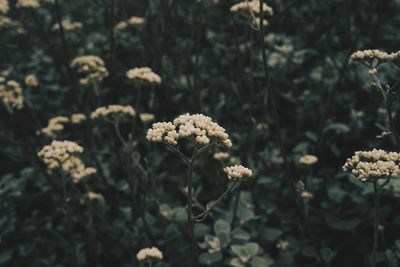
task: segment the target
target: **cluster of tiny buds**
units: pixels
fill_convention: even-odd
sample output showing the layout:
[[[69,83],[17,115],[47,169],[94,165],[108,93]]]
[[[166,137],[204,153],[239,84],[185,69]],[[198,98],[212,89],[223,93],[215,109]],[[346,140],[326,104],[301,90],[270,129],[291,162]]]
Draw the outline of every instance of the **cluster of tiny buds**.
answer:
[[[90,83],[99,82],[103,81],[104,78],[108,76],[108,72],[102,59],[96,56],[90,55],[86,56],[81,56],[74,59],[71,63],[71,68],[77,68],[78,73],[84,74],[86,76],[79,80],[80,84],[85,85]]]
[[[141,26],[145,23],[145,19],[141,17],[132,16],[132,17],[125,21],[122,21],[116,24],[116,29],[121,30],[123,30],[129,27],[129,26],[133,26],[136,27]]]
[[[155,118],[154,114],[148,113],[141,113],[139,116],[142,122],[143,121],[145,123],[153,121]]]
[[[129,105],[124,106],[120,105],[108,105],[110,106],[101,107],[97,108],[94,112],[92,112],[90,117],[93,119],[104,119],[112,122],[121,120],[122,119],[127,116],[131,116],[132,117],[136,116],[136,113],[133,107]]]
[[[62,26],[65,31],[72,31],[77,29],[81,29],[83,26],[84,25],[80,22],[72,22],[69,20],[63,20],[62,22]],[[59,23],[57,23],[52,26],[52,31],[57,31],[61,28],[60,27]]]
[[[199,145],[206,145],[212,142],[219,146],[231,147],[232,143],[224,129],[216,123],[209,117],[202,114],[195,114],[191,115],[187,113],[178,117],[172,122],[164,122],[154,123],[150,129],[148,130],[146,138],[150,141],[157,142],[165,142],[171,145],[177,145],[179,139],[185,138]]]
[[[228,179],[235,180],[239,180],[247,178],[251,176],[252,176],[252,170],[241,165],[235,165],[233,166],[226,167],[223,169],[226,174],[227,174],[228,178]]]
[[[2,13],[6,14],[8,12],[9,8],[8,0],[0,0],[0,13]]]
[[[56,116],[58,117],[54,117],[49,120],[48,123],[47,127],[44,128],[40,130],[40,133],[45,134],[43,135],[47,136],[51,138],[54,138],[58,132],[62,131],[64,128],[64,124],[69,122],[69,118],[64,116]]]
[[[16,6],[18,8],[22,8],[20,7],[27,8],[36,8],[40,7],[40,3],[39,0],[18,0]]]
[[[83,204],[93,201],[102,202],[104,202],[104,196],[101,194],[93,192],[88,192],[80,199],[80,203]]]
[[[163,255],[161,251],[157,248],[155,247],[151,247],[153,248],[146,248],[142,249],[138,252],[136,256],[139,261],[142,261],[148,259],[148,258],[161,260],[163,259]]]
[[[342,168],[345,171],[351,172],[357,179],[363,182],[374,181],[378,179],[383,179],[392,178],[400,175],[400,170],[399,166],[400,160],[400,154],[395,152],[390,152],[388,153],[383,150],[379,149],[380,150],[374,149],[371,151],[357,151],[352,158],[348,158],[346,162]]]
[[[216,152],[218,153],[214,153],[213,157],[218,160],[228,159],[227,158],[229,157],[229,153],[223,152]]]
[[[74,142],[65,140],[66,141],[54,141],[49,145],[44,146],[38,153],[39,158],[41,158],[46,165],[50,173],[55,169],[59,169],[65,173],[69,174],[72,180],[76,183],[88,176],[96,173],[96,169],[92,168],[86,168],[83,162],[75,155],[83,152],[83,148]]]
[[[148,67],[139,67],[141,68],[136,68],[128,70],[126,74],[127,78],[130,79],[136,80],[138,81],[151,83],[160,84],[161,82],[162,81],[160,76],[152,71],[152,69]]]
[[[73,124],[78,124],[85,120],[86,120],[86,115],[81,113],[74,113],[76,114],[72,114],[70,119]]]
[[[287,241],[279,241],[276,246],[278,249],[283,250],[287,250],[289,246],[289,242]]]
[[[307,191],[303,191],[300,196],[301,196],[301,198],[305,199],[309,199],[313,198],[313,194]]]
[[[5,78],[4,78],[0,76],[0,96],[8,112],[12,114],[15,109],[22,109],[23,107],[23,103],[24,99],[22,89],[19,83],[13,80],[10,80],[6,82]]]
[[[312,155],[305,155],[299,158],[299,163],[306,165],[311,165],[315,164],[318,160],[318,158],[316,156]]]
[[[39,85],[39,83],[35,75],[31,74],[30,74],[25,77],[25,83],[26,85],[31,87],[35,87]]]
[[[259,16],[261,10],[260,7],[261,7],[260,0],[245,0],[245,1],[237,3],[230,8],[230,11],[239,13],[247,18],[249,18],[251,22],[251,24],[257,28],[261,25],[261,18],[256,16]],[[270,6],[263,2],[262,7],[262,11],[266,13],[267,15],[272,16],[273,14],[273,10]],[[262,25],[265,25],[264,26],[268,25],[268,21],[264,19],[262,21]]]
[[[375,49],[371,50],[366,50],[358,51],[354,52],[351,56],[351,59],[355,60],[368,65],[371,66],[373,61],[374,60],[378,60],[378,64],[379,63],[390,61],[395,61],[399,59],[400,59],[400,51],[394,52],[389,54],[385,52]]]

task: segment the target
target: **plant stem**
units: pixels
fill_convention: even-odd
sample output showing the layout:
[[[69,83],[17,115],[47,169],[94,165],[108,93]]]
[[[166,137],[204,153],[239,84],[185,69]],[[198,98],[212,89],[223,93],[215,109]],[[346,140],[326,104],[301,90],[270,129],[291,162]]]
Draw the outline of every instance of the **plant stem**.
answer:
[[[375,267],[376,265],[376,256],[378,243],[378,239],[379,231],[378,229],[379,219],[378,215],[379,216],[378,212],[379,206],[379,190],[376,179],[373,183],[374,191],[374,239],[372,251],[372,256],[371,267]]]
[[[188,165],[187,179],[188,189],[187,203],[188,207],[188,229],[192,247],[192,267],[196,267],[197,265],[197,261],[198,255],[196,239],[194,233],[193,212],[193,198],[192,185],[193,167],[195,158],[197,153],[197,149],[195,148],[191,158]]]

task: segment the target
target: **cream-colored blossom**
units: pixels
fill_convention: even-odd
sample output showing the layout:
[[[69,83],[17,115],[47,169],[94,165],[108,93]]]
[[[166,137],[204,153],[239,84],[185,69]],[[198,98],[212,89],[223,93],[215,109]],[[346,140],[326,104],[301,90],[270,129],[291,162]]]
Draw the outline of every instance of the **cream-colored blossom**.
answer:
[[[40,3],[39,0],[18,0],[16,6],[18,8],[38,8],[40,7]]]
[[[125,21],[120,21],[122,22],[118,22],[115,26],[116,29],[119,30],[123,30],[127,28],[128,27],[128,23]]]
[[[66,141],[54,141],[49,145],[44,146],[40,152],[38,152],[38,155],[47,166],[49,173],[53,173],[54,170],[58,169],[70,176],[74,183],[78,182],[84,178],[93,174],[96,173],[96,169],[92,168],[86,168],[82,161],[76,155],[83,152],[83,148],[74,142],[65,140]]]
[[[260,1],[258,0],[253,0],[251,1],[246,1],[240,2],[232,6],[231,5],[230,11],[232,12],[236,12],[248,14],[250,12],[256,13],[256,14],[260,13],[261,9],[260,8]],[[273,10],[268,4],[264,3],[263,4],[263,12],[271,16],[273,15]]]
[[[13,80],[10,80],[6,82],[6,80],[2,77],[1,81],[0,82],[0,97],[7,110],[9,113],[13,113],[14,110],[18,110],[23,108],[23,100],[24,102],[23,92],[21,87],[20,84]]]
[[[119,105],[108,105],[110,106],[101,107],[97,108],[94,112],[91,113],[91,119],[104,119],[110,121],[116,121],[120,120],[125,117],[128,116],[135,117],[136,113],[133,107],[129,105],[125,106]]]
[[[64,128],[64,124],[69,122],[69,118],[68,117],[60,116],[56,116],[58,117],[54,117],[49,120],[48,123],[47,127],[44,128],[40,130],[41,133],[51,138],[55,138],[57,133],[63,130]]]
[[[80,56],[74,59],[71,63],[71,67],[77,69],[77,72],[85,76],[79,80],[80,84],[84,85],[96,82],[101,82],[104,78],[108,76],[108,72],[102,59],[96,56],[89,55],[87,56]]]
[[[278,249],[283,250],[287,250],[289,246],[289,242],[287,241],[279,241],[276,246]]]
[[[145,122],[149,122],[154,120],[155,118],[154,114],[146,113],[141,113],[139,116],[142,121]]]
[[[75,113],[77,114],[72,114],[70,119],[73,124],[78,124],[85,120],[86,120],[86,115],[85,115],[81,113]]]
[[[400,58],[400,51],[394,52],[389,54],[383,51],[381,51],[377,49],[373,49],[371,50],[366,50],[358,51],[354,52],[351,56],[351,59],[358,61],[367,65],[371,67],[376,64],[373,64],[374,60],[378,61],[377,64],[382,63],[390,61],[394,61],[397,62]],[[376,70],[372,70],[373,73],[376,74]],[[372,76],[371,72],[370,73]]]
[[[0,0],[0,13],[2,13],[6,14],[8,12],[9,8],[8,0]]]
[[[348,158],[346,162],[343,167],[343,170],[350,172],[359,180],[363,182],[374,181],[378,179],[383,179],[392,178],[400,175],[400,170],[399,166],[400,162],[400,154],[396,152],[390,152],[388,153],[383,150],[379,149],[380,150],[374,149],[370,151],[356,151],[352,158]]]
[[[148,259],[148,258],[161,260],[163,259],[163,255],[161,251],[157,248],[155,247],[151,247],[153,248],[145,248],[140,250],[137,254],[137,258],[140,262],[141,261]]]
[[[145,82],[160,84],[161,82],[161,77],[157,74],[152,71],[151,68],[145,67],[139,67],[141,68],[136,68],[128,70],[126,74],[126,76],[130,79],[132,79]]]
[[[228,179],[237,180],[243,179],[252,176],[252,170],[241,165],[235,165],[233,166],[226,167],[223,169],[226,174],[227,174],[228,178]]]
[[[301,157],[300,156],[299,163],[306,165],[311,165],[315,164],[318,160],[318,158],[316,156],[312,155],[305,155]]]
[[[268,124],[266,123],[259,123],[256,125],[256,129],[261,130],[265,130],[269,128]]]
[[[211,143],[222,146],[231,147],[232,143],[224,129],[216,123],[209,117],[202,114],[195,114],[191,115],[187,113],[178,117],[172,122],[164,122],[154,123],[150,129],[148,130],[146,138],[150,141],[157,142],[165,142],[171,145],[177,145],[179,139],[183,139],[184,138],[201,145],[205,145]]]
[[[39,83],[35,75],[31,74],[30,74],[25,77],[25,84],[28,86],[35,87],[39,85]]]
[[[303,191],[301,194],[301,198],[305,199],[309,199],[313,198],[313,194],[307,191]]]
[[[145,21],[144,18],[140,17],[133,16],[127,20],[127,23],[131,25],[134,25],[135,26],[144,24]]]
[[[216,152],[218,153],[214,153],[213,157],[218,160],[228,159],[227,158],[229,157],[229,153],[223,152]]]
[[[132,26],[137,27],[141,26],[145,23],[145,19],[141,17],[133,16],[127,20],[122,21],[116,24],[115,28],[119,30],[123,30],[127,28],[129,27],[127,26]]]
[[[102,194],[93,192],[87,192],[82,198],[81,196],[80,203],[83,204],[88,203],[92,201],[96,201],[102,203],[104,203],[104,196]]]
[[[63,20],[62,23],[63,29],[66,31],[72,31],[77,29],[81,29],[83,26],[84,25],[80,22],[72,22],[69,20]],[[60,28],[59,24],[57,23],[52,26],[52,31],[58,31]]]

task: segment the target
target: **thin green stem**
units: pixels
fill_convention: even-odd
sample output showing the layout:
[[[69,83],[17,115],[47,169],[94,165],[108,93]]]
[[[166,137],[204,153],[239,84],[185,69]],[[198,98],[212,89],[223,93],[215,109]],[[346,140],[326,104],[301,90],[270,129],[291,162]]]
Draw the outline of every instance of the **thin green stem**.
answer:
[[[376,179],[373,183],[374,191],[374,240],[373,244],[372,253],[371,267],[375,267],[376,265],[376,258],[378,243],[379,232],[378,228],[379,222],[379,216],[378,212],[379,206],[379,189],[377,184],[377,180]]]
[[[187,175],[188,193],[187,198],[188,212],[187,210],[188,215],[187,219],[189,235],[191,240],[192,254],[192,266],[194,267],[198,266],[197,261],[198,256],[197,245],[195,236],[194,231],[194,223],[192,219],[193,215],[193,192],[192,187],[193,167],[195,158],[197,153],[197,149],[195,148],[191,158],[189,162]]]
[[[199,221],[201,221],[205,219],[208,213],[224,199],[240,181],[234,181],[223,194],[204,211],[197,215],[192,218],[192,220]]]

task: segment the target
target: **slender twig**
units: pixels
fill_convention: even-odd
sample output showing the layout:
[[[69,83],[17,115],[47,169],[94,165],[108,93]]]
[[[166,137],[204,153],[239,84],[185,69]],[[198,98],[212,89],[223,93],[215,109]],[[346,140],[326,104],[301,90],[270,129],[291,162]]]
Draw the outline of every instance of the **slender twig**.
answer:
[[[167,144],[168,149],[169,148],[183,160],[185,164],[189,165],[189,164],[191,160],[187,157],[181,152],[180,151],[180,150],[169,144]]]
[[[197,215],[192,218],[192,220],[196,221],[196,222],[204,220],[209,212],[223,200],[232,190],[235,186],[239,184],[240,181],[236,181],[232,183],[223,194],[204,211]]]
[[[373,244],[372,253],[371,267],[375,267],[376,265],[376,257],[378,242],[379,231],[378,227],[379,221],[379,216],[378,212],[379,206],[379,189],[377,184],[377,180],[374,180],[373,184],[374,190],[374,240]]]
[[[197,150],[195,147],[191,158],[189,162],[187,176],[188,191],[187,200],[188,209],[187,213],[188,215],[187,219],[189,235],[191,240],[192,258],[192,266],[194,267],[198,266],[197,260],[198,254],[197,248],[197,244],[194,232],[194,224],[192,219],[193,215],[193,200],[192,202],[193,192],[192,187],[193,169],[194,161],[197,155]]]

